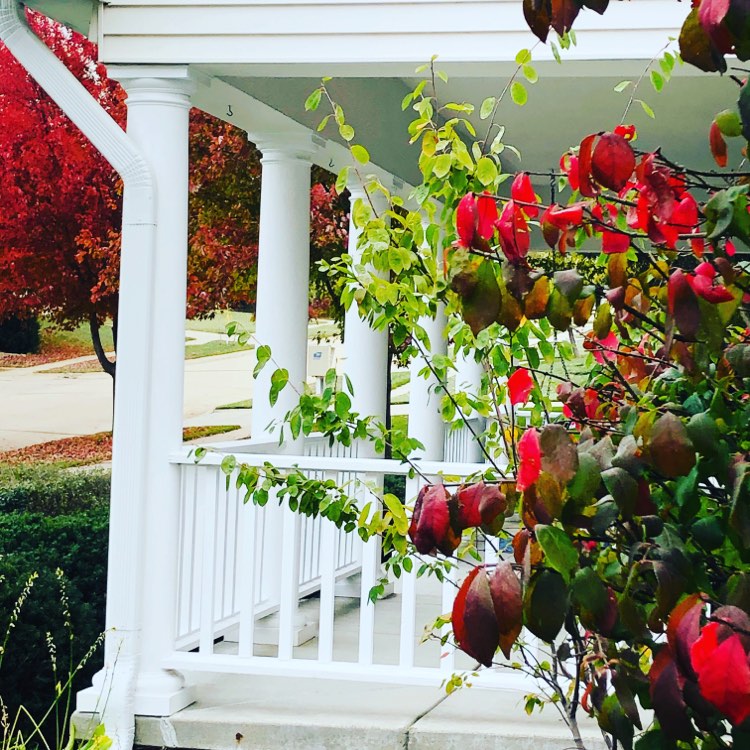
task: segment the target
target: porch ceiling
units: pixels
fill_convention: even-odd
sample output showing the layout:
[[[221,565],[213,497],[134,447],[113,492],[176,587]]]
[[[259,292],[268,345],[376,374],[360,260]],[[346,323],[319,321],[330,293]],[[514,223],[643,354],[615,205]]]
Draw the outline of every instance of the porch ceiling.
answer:
[[[647,61],[569,61],[560,66],[553,63],[540,63],[537,68],[541,77],[535,85],[527,85],[530,100],[522,109],[509,101],[501,107],[497,121],[506,127],[505,141],[521,150],[521,163],[507,151],[504,167],[511,170],[521,167],[531,171],[545,171],[556,168],[561,154],[590,131],[614,127],[621,119],[632,90],[617,94],[613,87],[624,79],[637,80],[647,65]],[[625,120],[638,126],[638,146],[646,151],[661,146],[667,156],[678,162],[705,169],[714,167],[707,145],[708,126],[714,114],[732,104],[736,86],[730,79],[719,80],[685,69],[678,72],[661,93],[655,93],[646,78],[636,93],[650,104],[657,116],[651,120],[635,101]],[[407,126],[413,112],[401,112],[401,100],[420,78],[369,78],[346,77],[333,79],[329,85],[335,98],[341,103],[361,142],[368,147],[375,163],[410,184],[418,184],[417,148],[408,144]],[[304,100],[320,81],[311,77],[260,77],[252,75],[222,77],[224,81],[299,123],[314,130],[325,111],[304,112]],[[471,102],[478,109],[484,97],[499,94],[513,69],[503,64],[495,76],[453,77],[438,90],[441,101]],[[488,125],[475,114],[472,119],[480,138],[485,134]],[[331,126],[322,135],[328,139],[341,142]]]

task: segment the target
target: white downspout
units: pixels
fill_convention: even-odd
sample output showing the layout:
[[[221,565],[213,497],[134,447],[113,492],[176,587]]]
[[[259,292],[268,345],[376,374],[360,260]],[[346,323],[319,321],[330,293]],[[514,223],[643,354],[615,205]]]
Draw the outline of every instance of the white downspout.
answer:
[[[143,333],[148,330],[153,302],[153,274],[156,220],[154,181],[148,164],[131,139],[42,41],[28,28],[21,4],[14,0],[0,0],[0,39],[30,75],[85,135],[122,178],[125,188],[124,194],[120,280],[120,315],[118,337],[118,380],[115,409],[107,610],[107,633],[104,670],[99,676],[107,732],[118,750],[131,750],[134,736],[134,714],[133,703],[139,656],[141,557],[137,552],[138,543],[143,537],[145,514],[140,499],[144,497],[149,403],[144,404],[151,364],[150,339]]]

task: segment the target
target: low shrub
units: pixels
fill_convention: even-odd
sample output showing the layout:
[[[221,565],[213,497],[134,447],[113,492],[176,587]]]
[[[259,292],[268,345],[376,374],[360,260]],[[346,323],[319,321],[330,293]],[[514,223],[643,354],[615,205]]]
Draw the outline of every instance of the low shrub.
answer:
[[[16,624],[12,629],[0,668],[0,693],[12,717],[21,705],[34,717],[42,717],[54,699],[56,681],[49,644],[54,641],[59,672],[66,675],[70,664],[77,664],[104,629],[108,524],[109,475],[103,472],[72,472],[53,467],[29,466],[0,468],[0,635],[6,632],[18,597],[30,575],[38,574]],[[101,663],[100,653],[84,665],[74,680],[73,691],[86,686]],[[55,740],[54,716],[44,728],[47,740]]]
[[[40,347],[40,329],[38,321],[34,318],[24,318],[10,317],[0,323],[0,352],[20,354],[37,353]]]

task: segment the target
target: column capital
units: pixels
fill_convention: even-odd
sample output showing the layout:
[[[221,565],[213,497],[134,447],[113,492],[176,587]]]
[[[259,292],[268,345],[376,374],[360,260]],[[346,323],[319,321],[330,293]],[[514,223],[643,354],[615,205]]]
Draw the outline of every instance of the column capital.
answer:
[[[263,154],[262,162],[267,163],[279,161],[302,161],[311,163],[312,156],[320,148],[311,132],[248,132],[248,138]]]
[[[196,80],[187,65],[111,65],[107,70],[109,77],[118,81],[129,95],[126,102],[129,107],[143,103],[170,105],[187,108],[191,106],[190,99],[196,89]]]

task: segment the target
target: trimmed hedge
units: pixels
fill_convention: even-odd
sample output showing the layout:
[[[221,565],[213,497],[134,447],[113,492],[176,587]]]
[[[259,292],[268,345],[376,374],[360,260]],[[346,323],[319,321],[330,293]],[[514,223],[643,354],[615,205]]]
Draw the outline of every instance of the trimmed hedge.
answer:
[[[41,513],[56,516],[101,507],[109,507],[110,476],[109,471],[65,470],[53,465],[36,464],[30,465],[19,464],[0,467],[0,513],[22,512]]]
[[[74,472],[36,465],[29,467],[0,467],[0,643],[4,636],[16,601],[27,579],[36,572],[38,576],[21,612],[17,625],[12,629],[0,670],[0,691],[11,715],[22,705],[36,718],[42,717],[54,699],[55,682],[46,635],[51,634],[57,648],[58,680],[64,682],[68,673],[71,651],[74,665],[80,660],[104,629],[108,524],[109,476],[103,472]],[[85,687],[101,664],[101,653],[97,653],[85,666],[74,683],[74,690]],[[66,602],[62,601],[58,569],[63,570]],[[54,721],[44,726],[48,740],[54,740]],[[66,610],[70,613],[72,642],[65,624]]]

